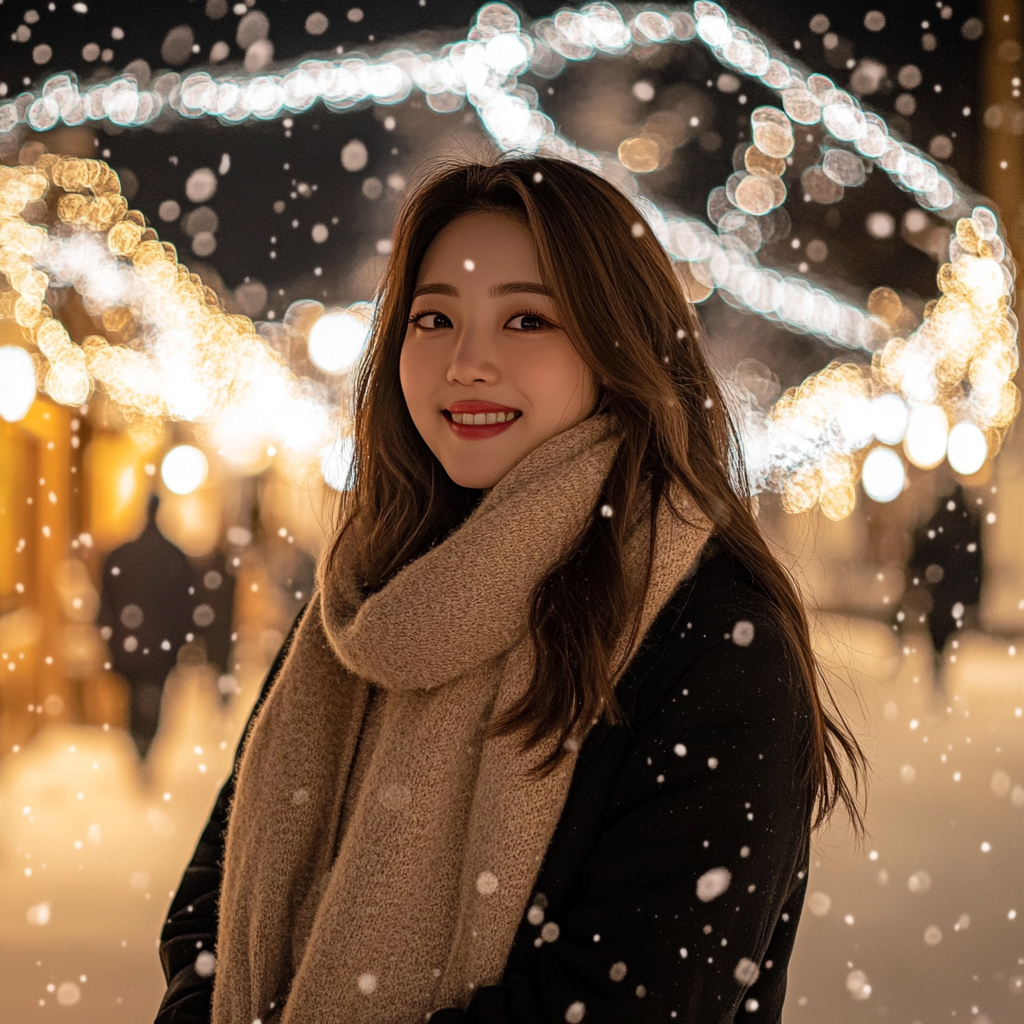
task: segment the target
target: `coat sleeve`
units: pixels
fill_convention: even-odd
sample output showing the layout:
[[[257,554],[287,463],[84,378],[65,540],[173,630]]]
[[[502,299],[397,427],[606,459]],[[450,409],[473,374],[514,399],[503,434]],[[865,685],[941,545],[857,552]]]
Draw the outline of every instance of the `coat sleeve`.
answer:
[[[215,961],[200,955],[206,951],[215,957],[218,922],[218,905],[223,869],[222,864],[230,804],[234,794],[234,781],[245,739],[257,714],[280,671],[305,609],[304,605],[269,670],[236,752],[232,775],[221,789],[210,816],[173,899],[160,938],[160,959],[168,986],[154,1024],[208,1024],[211,1019]]]
[[[766,617],[742,612],[745,627],[734,644],[722,623],[705,631],[700,651],[673,682],[663,703],[637,730],[602,824],[567,904],[541,921],[534,909],[526,969],[505,974],[500,984],[478,989],[466,1010],[445,1007],[431,1015],[430,1024],[541,1024],[583,1020],[588,1024],[713,1024],[733,1021],[737,1013],[752,1024],[781,1021],[786,970],[806,887],[809,844],[808,800],[798,767],[807,742],[808,710],[780,637]]]

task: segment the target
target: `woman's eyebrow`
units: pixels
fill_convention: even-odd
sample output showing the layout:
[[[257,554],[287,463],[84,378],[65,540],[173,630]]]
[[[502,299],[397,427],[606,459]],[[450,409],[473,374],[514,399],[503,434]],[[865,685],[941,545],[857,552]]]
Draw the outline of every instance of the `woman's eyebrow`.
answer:
[[[550,291],[544,285],[534,282],[509,282],[492,286],[488,290],[488,294],[493,297],[509,295],[519,293],[532,293],[550,296]],[[458,297],[458,290],[452,285],[441,283],[426,283],[416,288],[413,295],[414,299],[424,294],[437,294]]]
[[[512,282],[493,286],[489,290],[490,296],[501,296],[519,293],[532,293],[550,296],[550,292],[544,285],[533,282]]]
[[[440,283],[428,283],[419,286],[415,289],[413,299],[424,294],[439,294],[457,297],[458,293],[457,289],[452,285]]]

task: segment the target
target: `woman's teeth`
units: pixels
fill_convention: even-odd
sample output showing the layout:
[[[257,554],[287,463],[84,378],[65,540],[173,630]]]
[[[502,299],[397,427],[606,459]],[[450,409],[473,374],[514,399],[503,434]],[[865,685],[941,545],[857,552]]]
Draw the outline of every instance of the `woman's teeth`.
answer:
[[[506,413],[502,412],[474,413],[451,413],[452,418],[455,423],[466,425],[480,425],[502,423],[513,420],[519,414],[515,411]]]

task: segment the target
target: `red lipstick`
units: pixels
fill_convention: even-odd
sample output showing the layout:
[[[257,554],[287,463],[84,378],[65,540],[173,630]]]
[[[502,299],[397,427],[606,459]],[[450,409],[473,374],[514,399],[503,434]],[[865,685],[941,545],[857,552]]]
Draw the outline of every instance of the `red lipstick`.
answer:
[[[478,400],[461,400],[452,402],[442,412],[455,436],[469,440],[481,440],[495,436],[507,429],[521,417],[521,411],[496,403]],[[513,418],[502,423],[482,424],[455,423],[452,414],[503,413],[514,413],[518,414]]]

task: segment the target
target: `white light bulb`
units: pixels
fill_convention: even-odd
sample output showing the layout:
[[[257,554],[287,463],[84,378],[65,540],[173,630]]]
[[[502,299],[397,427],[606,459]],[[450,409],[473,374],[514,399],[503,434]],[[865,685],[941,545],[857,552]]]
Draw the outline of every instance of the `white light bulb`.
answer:
[[[949,428],[946,414],[939,406],[926,405],[915,408],[911,413],[903,442],[904,450],[911,463],[922,469],[930,469],[940,464],[946,455]]]
[[[874,436],[880,441],[886,444],[897,444],[902,440],[906,430],[909,416],[909,411],[904,401],[897,394],[883,394],[871,402]]]
[[[161,476],[164,483],[171,492],[178,495],[186,495],[192,493],[206,481],[208,473],[208,463],[205,454],[196,447],[189,445],[179,445],[168,452],[161,465]]]
[[[372,306],[367,303],[357,303],[347,309],[322,315],[312,326],[307,343],[310,358],[316,366],[328,373],[340,373],[348,371],[359,357],[369,336],[372,311]]]
[[[893,501],[902,493],[905,480],[905,472],[903,463],[898,454],[889,447],[877,447],[869,453],[863,464],[861,482],[866,494],[875,501],[882,503]]]
[[[947,456],[952,469],[962,475],[972,475],[980,470],[988,454],[987,443],[984,433],[974,424],[969,422],[962,422],[955,425],[949,433]]]
[[[24,418],[33,403],[36,393],[35,371],[31,357],[24,349],[14,346],[2,346],[0,350],[0,416],[8,422],[17,422]]]

